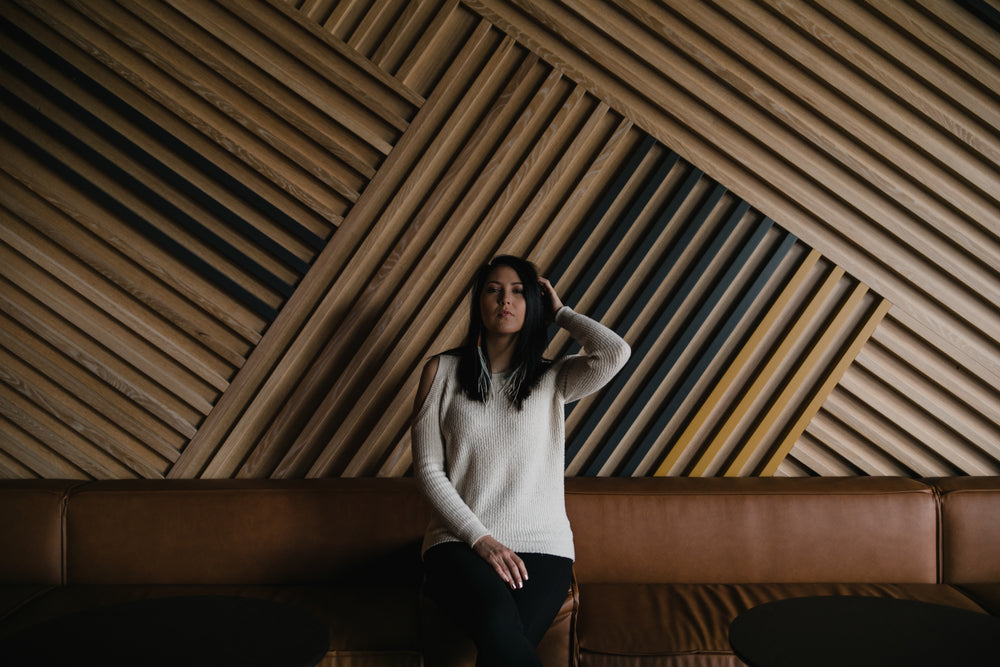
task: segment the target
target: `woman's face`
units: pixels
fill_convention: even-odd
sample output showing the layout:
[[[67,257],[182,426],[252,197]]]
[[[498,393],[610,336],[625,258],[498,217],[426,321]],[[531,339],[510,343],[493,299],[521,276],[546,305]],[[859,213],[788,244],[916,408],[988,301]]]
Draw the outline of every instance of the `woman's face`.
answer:
[[[512,335],[520,332],[524,323],[526,307],[523,285],[520,277],[514,269],[505,265],[500,265],[490,271],[480,297],[480,311],[484,327],[487,332],[496,335]]]

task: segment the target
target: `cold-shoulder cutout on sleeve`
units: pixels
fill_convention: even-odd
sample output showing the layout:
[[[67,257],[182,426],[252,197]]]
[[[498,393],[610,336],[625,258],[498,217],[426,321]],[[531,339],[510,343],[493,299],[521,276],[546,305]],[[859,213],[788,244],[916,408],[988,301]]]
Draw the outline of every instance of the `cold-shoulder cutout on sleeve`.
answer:
[[[439,367],[439,357],[435,356],[428,359],[423,368],[415,397],[412,415],[412,419],[416,420],[420,413],[428,403],[428,398],[437,375],[437,371]]]

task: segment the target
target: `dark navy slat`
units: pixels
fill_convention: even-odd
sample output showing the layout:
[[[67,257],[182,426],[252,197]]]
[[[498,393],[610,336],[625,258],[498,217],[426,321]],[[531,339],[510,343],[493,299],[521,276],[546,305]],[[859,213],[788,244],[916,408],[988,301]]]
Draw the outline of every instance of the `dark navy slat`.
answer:
[[[310,265],[251,224],[89,111],[29,70],[2,54],[5,60],[5,67],[29,85],[119,148],[133,159],[154,171],[163,179],[224,221],[231,228],[300,274],[304,274]],[[16,39],[43,59],[50,65],[82,85],[93,95],[138,125],[149,134],[190,163],[195,162],[202,168],[211,163],[151,121],[98,83],[26,34],[0,20],[0,26],[11,28]],[[325,245],[324,241],[304,228],[288,216],[222,170],[212,165],[213,176],[229,191],[249,205],[267,215],[279,226],[319,250]],[[216,236],[195,221],[199,237],[211,239]],[[218,239],[210,244],[222,252],[227,252],[223,245],[229,246],[228,242]],[[269,282],[269,286],[279,291],[283,289]],[[285,284],[273,278],[279,286]],[[233,249],[228,254],[239,253]]]
[[[651,399],[660,385],[682,354],[687,350],[698,331],[729,287],[735,273],[741,269],[746,260],[741,263],[729,262],[729,267],[723,275],[716,279],[715,286],[689,318],[680,332],[670,344],[666,353],[658,365],[658,371],[643,381],[641,391],[600,449],[585,474],[596,475],[614,452],[625,433]],[[705,274],[710,264],[719,256],[727,242],[744,220],[749,209],[749,203],[740,202],[715,232],[711,241],[698,260],[688,273],[684,283],[678,291],[679,302],[686,298]],[[676,308],[664,309],[653,332],[662,331],[672,317]],[[761,240],[771,224],[759,225],[751,237],[751,242],[759,235]],[[758,242],[752,245],[745,243],[742,250],[755,249]]]
[[[659,214],[647,237],[647,245],[652,245],[666,229],[680,208],[689,199],[694,188],[704,176],[702,172],[693,168]],[[681,254],[668,254],[668,261],[662,263],[654,278],[648,282],[617,325],[619,331],[628,331],[639,317],[646,305],[652,300],[671,267]],[[701,210],[707,215],[723,195],[724,190],[709,193],[707,206],[703,204]],[[604,394],[593,408],[599,413],[609,407],[615,396]],[[572,413],[576,403],[571,403],[566,406],[565,413],[567,417]],[[618,296],[620,289],[612,294],[605,294],[606,298],[613,298]],[[578,343],[569,348],[572,353],[579,349]],[[610,302],[606,307],[610,308]]]
[[[592,236],[598,225],[641,162],[657,142],[651,135],[646,135],[629,156],[626,162],[619,171],[617,176],[584,219],[583,223],[549,272],[549,277],[554,285],[559,286],[559,281],[568,269],[573,260],[581,251],[586,241]],[[567,301],[575,295],[578,285],[563,287],[565,300]]]
[[[993,7],[983,0],[957,0],[957,4],[975,16],[996,31],[1000,33],[1000,10]]]
[[[64,178],[74,187],[101,206],[109,210],[131,227],[166,251],[170,256],[187,265],[200,276],[215,285],[264,319],[273,320],[278,313],[275,309],[210,264],[191,252],[185,247],[85,178],[0,119],[0,130],[7,138]],[[9,91],[0,88],[3,93],[9,95]]]
[[[698,359],[678,386],[650,429],[642,447],[636,448],[620,471],[621,476],[631,476],[656,440],[657,434],[661,431],[711,363],[726,345],[738,325],[775,271],[790,251],[797,239],[787,232],[756,276],[744,290],[739,299],[719,326],[701,352]],[[765,218],[759,224],[752,237],[733,261],[730,269],[717,286],[723,293],[726,285],[732,281],[773,226],[773,222]],[[678,429],[683,430],[685,423]]]
[[[630,377],[657,339],[657,333],[663,329],[672,314],[687,296],[686,283],[692,280],[693,270],[689,269],[681,287],[675,291],[656,323],[645,332],[632,346],[632,354],[626,366],[601,393],[599,398],[567,447],[567,460],[571,460],[579,452],[586,439]],[[690,244],[726,191],[721,185],[716,185],[708,195],[696,214],[684,221],[684,226],[655,275],[651,279],[640,298],[633,305],[633,320],[649,301],[646,296],[657,290],[679,258]]]

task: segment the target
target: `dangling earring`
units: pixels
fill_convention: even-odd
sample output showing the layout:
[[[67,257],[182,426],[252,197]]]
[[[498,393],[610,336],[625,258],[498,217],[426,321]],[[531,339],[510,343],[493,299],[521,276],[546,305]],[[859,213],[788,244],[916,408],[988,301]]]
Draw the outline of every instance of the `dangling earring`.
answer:
[[[488,361],[483,350],[482,341],[482,334],[480,331],[477,341],[477,351],[480,367],[480,372],[478,382],[479,393],[485,403],[488,399],[490,390],[490,374]]]

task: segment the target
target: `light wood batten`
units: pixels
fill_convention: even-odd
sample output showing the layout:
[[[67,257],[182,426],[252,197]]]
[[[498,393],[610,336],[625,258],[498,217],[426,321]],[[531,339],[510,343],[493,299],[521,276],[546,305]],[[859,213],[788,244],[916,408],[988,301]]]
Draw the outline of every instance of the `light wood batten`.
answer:
[[[500,252],[527,256],[554,282],[566,303],[622,333],[634,350],[627,366],[605,389],[566,408],[568,475],[994,475],[1000,472],[1000,44],[995,27],[953,0],[133,0],[0,0],[0,441],[0,477],[72,478],[401,476],[410,474],[409,416],[420,371],[429,356],[463,343],[470,281],[478,266]],[[579,351],[566,332],[552,329],[550,357]]]

